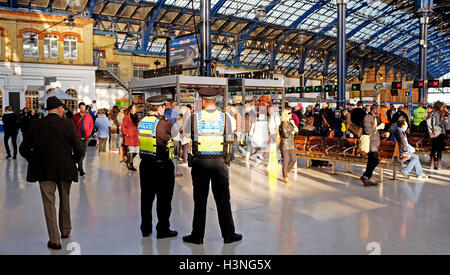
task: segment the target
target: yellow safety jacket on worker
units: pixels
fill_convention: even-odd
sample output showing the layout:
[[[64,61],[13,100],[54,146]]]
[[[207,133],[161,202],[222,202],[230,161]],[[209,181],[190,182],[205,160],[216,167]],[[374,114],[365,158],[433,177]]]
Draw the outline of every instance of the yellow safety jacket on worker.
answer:
[[[140,154],[153,156],[156,157],[157,155],[157,148],[156,131],[157,125],[160,120],[157,116],[147,116],[141,120],[138,126],[139,137],[140,143]],[[174,158],[174,145],[172,139],[170,139],[167,144],[166,148],[166,152],[168,152],[169,158],[172,159]]]
[[[195,156],[220,156],[224,155],[224,148],[225,114],[217,109],[213,112],[209,112],[205,110],[203,110],[193,116],[196,118],[197,125],[196,134],[197,141],[191,142],[191,153]]]
[[[418,107],[414,112],[413,116],[414,118],[413,123],[415,126],[419,126],[421,122],[422,122],[424,117],[425,117],[427,113],[425,108],[421,107]]]
[[[388,118],[387,113],[388,109],[385,107],[381,109],[381,115],[380,113],[381,118],[381,122],[387,124],[391,123],[390,122]]]

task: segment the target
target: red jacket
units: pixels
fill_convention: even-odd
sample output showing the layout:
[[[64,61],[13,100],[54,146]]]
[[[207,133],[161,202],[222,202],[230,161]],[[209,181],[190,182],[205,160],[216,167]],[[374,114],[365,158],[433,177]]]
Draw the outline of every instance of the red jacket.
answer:
[[[138,127],[133,124],[131,119],[129,115],[127,115],[124,119],[121,126],[122,131],[124,135],[124,145],[127,146],[138,146],[140,145],[139,138]]]
[[[296,115],[298,114],[292,113],[291,119],[293,119],[295,123],[295,124],[298,128],[300,121],[300,120],[298,116]]]
[[[72,119],[75,124],[76,132],[77,130],[78,137],[88,140],[94,128],[94,122],[91,115],[87,112],[86,112],[84,116],[84,137],[81,137],[81,122],[82,118],[79,112],[72,117]]]

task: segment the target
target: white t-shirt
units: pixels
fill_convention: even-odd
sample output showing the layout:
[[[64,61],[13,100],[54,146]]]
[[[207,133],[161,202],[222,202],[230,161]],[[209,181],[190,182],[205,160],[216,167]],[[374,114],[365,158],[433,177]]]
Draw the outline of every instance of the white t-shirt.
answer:
[[[274,135],[277,134],[276,129],[278,127],[281,125],[281,120],[280,116],[278,112],[276,112],[270,116],[269,121],[269,133],[270,135]]]

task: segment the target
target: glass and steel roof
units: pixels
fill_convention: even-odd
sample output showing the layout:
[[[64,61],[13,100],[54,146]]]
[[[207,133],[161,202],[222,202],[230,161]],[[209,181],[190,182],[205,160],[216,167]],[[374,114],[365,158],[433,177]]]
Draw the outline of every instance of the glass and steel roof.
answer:
[[[313,76],[322,71],[318,66],[325,63],[322,57],[327,54],[335,55],[336,45],[337,6],[335,0],[211,0],[212,14],[212,53],[214,58],[223,63],[230,64],[237,63],[256,68],[264,68],[275,66],[276,71],[295,75],[298,70],[289,70],[299,65],[299,49],[306,49],[305,71],[311,70]],[[82,17],[91,17],[95,19],[95,30],[99,32],[111,32],[111,22],[116,25],[113,31],[117,33],[118,40],[121,49],[127,48],[142,53],[165,54],[165,39],[170,31],[174,31],[177,36],[194,32],[194,23],[199,23],[200,0],[69,0],[0,0],[0,6],[18,9],[32,9],[40,11],[64,14],[70,12]],[[420,29],[419,19],[414,13],[414,0],[347,0],[346,31],[348,42],[347,48],[351,64],[348,73],[354,77],[354,68],[363,61],[373,67],[388,61],[390,66],[395,66],[412,74],[417,73],[419,35]],[[428,65],[429,73],[435,78],[450,72],[450,43],[448,25],[449,8],[448,1],[435,0],[434,9],[439,12],[432,17],[429,30]],[[141,27],[150,24],[151,29],[148,47],[142,47],[145,30]],[[335,66],[335,57],[329,64],[329,73]],[[271,51],[275,52],[275,57],[271,59]],[[310,56],[312,51],[316,51],[315,55]],[[313,65],[311,58],[317,65]]]

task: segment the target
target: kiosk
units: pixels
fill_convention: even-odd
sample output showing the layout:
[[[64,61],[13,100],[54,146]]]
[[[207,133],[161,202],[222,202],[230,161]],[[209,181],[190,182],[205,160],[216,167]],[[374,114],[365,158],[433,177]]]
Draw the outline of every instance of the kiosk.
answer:
[[[223,101],[223,99],[228,93],[228,82],[226,78],[192,76],[176,75],[170,75],[172,76],[167,76],[152,78],[147,78],[135,81],[129,83],[131,102],[134,102],[135,98],[140,107],[138,112],[141,115],[145,114],[148,108],[148,104],[146,102],[147,98],[157,95],[165,95],[169,99],[178,103],[178,105],[185,104],[189,104],[194,105],[198,96],[196,92],[201,88],[214,88],[218,89],[222,98],[218,97],[218,101]]]

